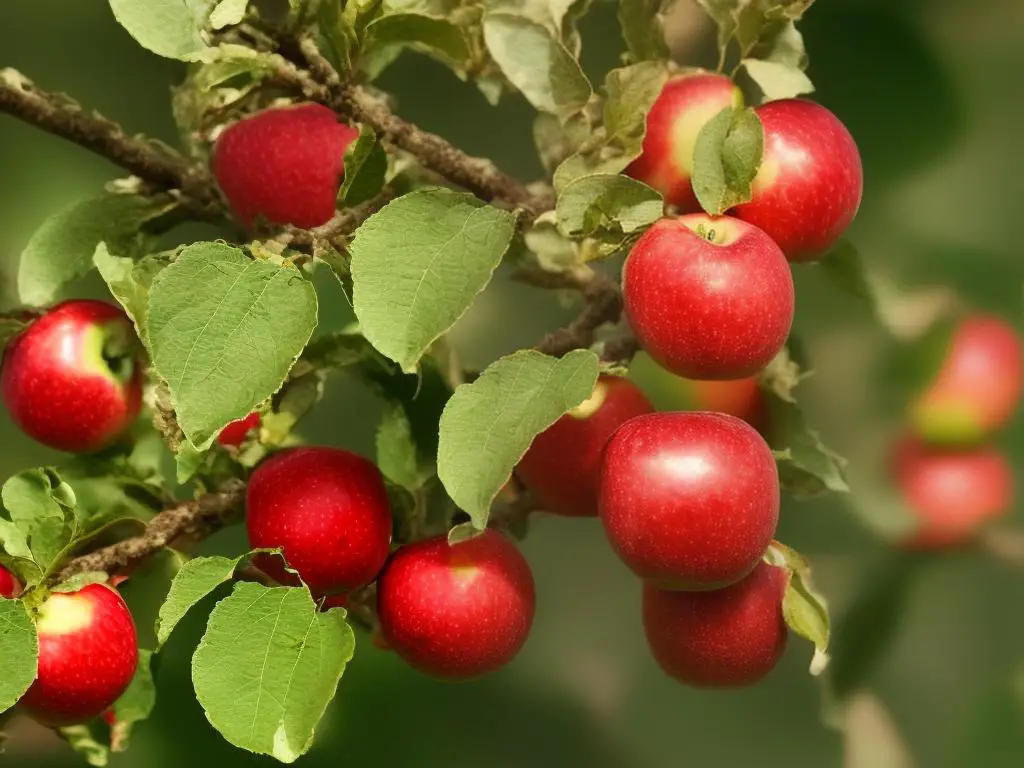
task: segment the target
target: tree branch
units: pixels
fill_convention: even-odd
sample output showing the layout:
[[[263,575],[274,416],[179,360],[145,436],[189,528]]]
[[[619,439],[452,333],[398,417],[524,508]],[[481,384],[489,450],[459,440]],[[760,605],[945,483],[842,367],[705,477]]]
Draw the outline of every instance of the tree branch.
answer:
[[[591,271],[588,279],[580,287],[585,303],[584,308],[576,318],[566,326],[548,334],[536,345],[535,349],[549,355],[560,357],[575,349],[588,348],[593,344],[597,328],[608,322],[616,322],[622,314],[622,296],[618,284],[607,276]]]

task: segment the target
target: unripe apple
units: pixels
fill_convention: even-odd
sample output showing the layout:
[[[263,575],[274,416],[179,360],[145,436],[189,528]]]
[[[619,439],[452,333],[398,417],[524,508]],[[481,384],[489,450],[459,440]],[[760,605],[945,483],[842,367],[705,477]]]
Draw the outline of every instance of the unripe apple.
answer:
[[[92,300],[75,300],[61,303],[36,320],[6,347],[0,381],[4,402],[14,422],[30,437],[54,449],[78,453],[95,452],[110,445],[131,425],[140,411],[143,366],[138,343],[132,323],[120,308],[105,302]]]
[[[671,372],[690,379],[713,380],[745,378],[758,372],[783,348],[794,317],[795,295],[791,270],[783,254],[771,239],[756,227],[733,218],[692,214],[658,221],[639,238],[628,255],[623,270],[624,311],[641,347],[659,364]]]
[[[254,548],[281,548],[290,567],[297,571],[313,592],[320,594],[353,589],[373,581],[388,558],[392,529],[392,519],[386,490],[380,470],[366,459],[348,451],[326,447],[301,447],[282,451],[259,464],[248,481],[246,497],[246,522],[250,545]],[[284,570],[279,558],[265,554],[254,559],[259,568],[283,583],[294,583],[294,577]]]
[[[298,106],[269,109],[237,122],[224,131],[217,141],[212,160],[213,171],[236,217],[249,227],[258,215],[275,224],[310,228],[325,224],[334,215],[338,190],[344,171],[344,155],[348,147],[358,136],[358,130],[339,122],[333,111],[319,104],[304,104]]]
[[[647,115],[641,155],[624,170],[627,175],[661,192],[666,202],[679,207],[685,212],[694,212],[700,209],[691,181],[696,141],[700,131],[709,120],[727,107],[743,107],[742,93],[727,76],[711,73],[700,73],[673,77],[664,86]]]
[[[753,182],[751,200],[730,210],[730,214],[757,226],[776,242],[791,262],[804,262],[818,259],[833,248],[854,219],[859,208],[863,190],[863,171],[860,155],[854,139],[839,119],[826,108],[805,99],[783,99],[766,103],[755,110],[764,128],[764,151],[762,163]]]
[[[1014,328],[1000,318],[981,314],[969,316],[958,323],[950,337],[936,375],[924,391],[910,402],[909,417],[915,433],[929,442],[960,445],[979,442],[1007,424],[1019,404],[1022,388],[1022,356],[1020,339]]]
[[[621,427],[609,441],[603,457],[599,491],[599,514],[613,549],[634,573],[662,588],[699,591],[722,588],[743,578],[760,562],[775,532],[780,508],[780,488],[774,456],[763,438],[745,422],[729,415],[704,412],[669,412],[636,417]]]
[[[0,565],[0,596],[10,599],[14,599],[20,594],[21,586],[14,574],[4,567]]]
[[[930,447],[913,438],[905,438],[896,445],[892,467],[895,482],[917,525],[899,542],[909,549],[941,549],[969,543],[984,525],[1009,513],[1014,497],[1014,474],[1004,455],[995,448],[947,449]]]
[[[237,447],[243,442],[251,431],[258,429],[261,423],[261,415],[258,411],[254,411],[247,416],[243,418],[230,423],[222,429],[217,438],[218,443],[225,446]]]
[[[383,639],[406,663],[426,674],[443,679],[456,680],[472,678],[497,670],[515,657],[527,639],[535,612],[535,586],[527,561],[512,542],[496,531],[488,530],[475,537],[450,546],[446,537],[437,537],[402,547],[393,556],[378,580],[378,611]]]
[[[684,684],[704,688],[726,688],[748,686],[760,681],[774,668],[784,651],[789,633],[782,614],[782,604],[787,578],[782,569],[760,562],[754,570],[741,581],[719,590],[699,593],[662,590],[648,583],[643,586],[643,624],[648,645],[657,663],[667,675]]]
[[[608,440],[617,428],[633,417],[652,412],[653,408],[644,393],[634,384],[625,378],[605,375],[600,377],[591,397],[562,417],[546,430],[537,436],[516,468],[517,475],[545,511],[567,516],[597,516],[597,492],[601,455]]]
[[[38,676],[18,703],[38,721],[50,725],[63,725],[83,722],[103,714],[124,692],[134,676],[138,662],[137,634],[129,609],[117,591],[107,585],[93,583],[74,593],[52,593],[40,608],[36,621],[39,643]]]

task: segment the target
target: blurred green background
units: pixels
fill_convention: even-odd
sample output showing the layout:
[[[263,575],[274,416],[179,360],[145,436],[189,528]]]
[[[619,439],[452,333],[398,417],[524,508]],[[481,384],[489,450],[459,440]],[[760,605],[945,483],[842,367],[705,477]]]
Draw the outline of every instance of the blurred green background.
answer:
[[[539,605],[533,636],[515,664],[478,683],[448,685],[429,681],[363,639],[304,766],[366,765],[462,768],[548,767],[647,768],[760,765],[769,768],[1007,767],[1024,765],[1024,695],[1020,673],[1024,643],[1024,572],[975,553],[925,563],[903,593],[882,587],[883,597],[901,594],[906,602],[872,610],[845,650],[866,651],[894,613],[901,622],[865,685],[876,697],[857,707],[846,736],[821,724],[819,686],[806,672],[812,649],[795,637],[782,663],[762,686],[740,692],[701,692],[681,687],[662,676],[645,650],[639,618],[639,585],[611,554],[596,521],[543,519],[523,545],[538,581]],[[949,284],[974,306],[1001,314],[1020,327],[1024,182],[1024,98],[1018,74],[1024,63],[1024,4],[1017,0],[822,0],[802,22],[819,99],[845,121],[860,144],[866,171],[865,201],[851,235],[870,266],[907,287]],[[19,68],[46,89],[64,90],[135,131],[174,141],[167,89],[181,76],[179,66],[142,51],[115,23],[104,0],[6,0],[0,4],[0,65]],[[892,421],[878,364],[889,351],[866,306],[838,291],[811,266],[798,272],[798,331],[806,340],[818,372],[801,389],[810,420],[857,471],[878,464]],[[0,116],[0,287],[5,307],[13,305],[18,252],[44,217],[77,198],[91,195],[119,171],[76,147]],[[407,53],[380,81],[398,96],[400,113],[528,180],[541,174],[530,137],[531,110],[511,95],[496,109],[441,67]],[[189,658],[203,628],[198,614],[172,639],[158,672],[159,700],[153,718],[138,728],[130,752],[112,757],[113,766],[270,766],[229,746],[209,727],[190,690]],[[786,502],[778,538],[810,556],[819,582],[841,621],[853,599],[900,565],[857,519],[856,505],[835,496],[811,503]],[[497,280],[456,330],[467,363],[481,365],[534,339],[572,314],[552,296]],[[316,417],[302,427],[305,439],[370,452],[378,405],[359,385],[337,375]],[[0,763],[21,768],[83,764],[48,732],[19,719]],[[595,80],[616,63],[621,50],[613,1],[597,0],[583,24],[584,65]],[[16,432],[4,412],[0,417],[1,476],[54,458]],[[710,31],[686,11],[675,42],[693,60],[708,61]],[[324,280],[320,297],[325,326],[340,324],[348,316],[343,296]],[[1024,455],[1020,420],[999,439],[1016,468]],[[205,543],[207,550],[238,551],[244,544],[236,531]],[[675,396],[662,380],[653,391],[669,407]],[[74,294],[102,295],[96,282],[85,281]]]

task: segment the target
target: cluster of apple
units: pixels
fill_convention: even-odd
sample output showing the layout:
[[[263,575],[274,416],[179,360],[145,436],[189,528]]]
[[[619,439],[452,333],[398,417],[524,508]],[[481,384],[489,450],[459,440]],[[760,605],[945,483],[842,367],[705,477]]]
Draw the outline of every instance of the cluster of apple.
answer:
[[[944,356],[926,387],[909,400],[907,432],[892,446],[891,473],[914,524],[900,540],[905,547],[917,549],[940,549],[969,543],[985,524],[1009,512],[1014,496],[1013,471],[1003,454],[990,444],[990,438],[1010,421],[1020,403],[1024,373],[1020,340],[1015,330],[1001,318],[984,314],[969,314],[950,323],[942,322],[933,329],[933,337],[946,342]]]

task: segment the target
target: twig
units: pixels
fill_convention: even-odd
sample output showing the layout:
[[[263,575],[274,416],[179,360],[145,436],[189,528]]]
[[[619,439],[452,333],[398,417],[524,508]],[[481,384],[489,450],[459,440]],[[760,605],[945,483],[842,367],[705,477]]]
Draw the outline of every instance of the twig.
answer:
[[[607,276],[592,272],[591,276],[582,289],[585,306],[579,315],[566,326],[548,334],[536,345],[535,349],[542,352],[556,357],[560,357],[575,349],[587,348],[593,343],[596,329],[605,323],[618,321],[622,311],[622,296],[618,284]]]
[[[370,216],[382,208],[396,196],[395,189],[386,186],[378,195],[358,205],[338,211],[330,221],[318,227],[308,230],[291,227],[285,227],[277,239],[281,242],[294,246],[309,246],[316,240],[322,239],[334,242],[349,235]]]

